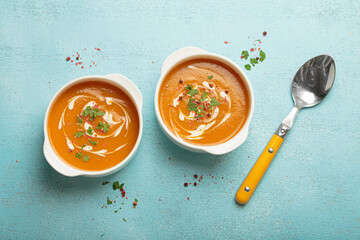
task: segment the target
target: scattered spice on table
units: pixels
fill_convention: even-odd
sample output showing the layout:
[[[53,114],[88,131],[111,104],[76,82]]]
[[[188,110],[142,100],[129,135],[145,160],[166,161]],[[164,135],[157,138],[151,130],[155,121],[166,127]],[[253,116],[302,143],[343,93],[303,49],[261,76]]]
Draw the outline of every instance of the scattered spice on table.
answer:
[[[102,53],[100,48],[94,48],[94,50],[88,50],[85,48],[83,49],[78,51],[70,56],[66,57],[66,61],[67,61],[71,63],[75,66],[80,68],[83,69],[87,66],[91,67],[96,67],[98,62],[99,61],[105,59],[109,60],[108,56],[106,56]]]
[[[121,183],[118,181],[116,181],[112,183],[112,189],[115,193],[115,195],[118,191],[121,193],[122,199],[119,203],[119,199],[115,200],[112,200],[118,198],[118,195],[112,196],[107,196],[106,200],[106,204],[103,204],[102,207],[103,208],[107,209],[107,207],[110,207],[114,213],[118,213],[122,208],[123,207],[119,207],[118,204],[122,204],[120,205],[123,206],[128,198],[127,196],[126,198],[126,192],[124,187],[125,185],[125,183]],[[135,209],[138,204],[138,199],[136,198],[134,198],[134,202],[132,202],[133,209],[134,207]],[[111,182],[107,181],[102,182],[103,187],[105,185],[107,185]],[[113,209],[116,208],[115,210]]]
[[[258,64],[261,62],[263,62],[265,60],[266,56],[265,52],[262,50],[261,49],[262,40],[261,39],[257,39],[256,41],[255,39],[252,45],[254,45],[248,50],[243,50],[241,54],[240,59],[242,59],[247,62],[246,63],[244,66],[246,70],[250,71],[253,68]],[[264,30],[263,34],[264,38],[267,34]],[[250,50],[250,54],[249,52]]]

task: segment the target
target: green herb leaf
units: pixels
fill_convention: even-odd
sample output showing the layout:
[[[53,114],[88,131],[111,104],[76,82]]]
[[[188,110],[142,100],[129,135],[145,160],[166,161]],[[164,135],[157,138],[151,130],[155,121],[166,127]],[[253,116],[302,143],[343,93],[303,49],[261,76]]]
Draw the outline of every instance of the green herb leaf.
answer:
[[[191,90],[187,93],[191,96],[192,96],[199,93],[200,92],[196,89],[193,89]]]
[[[84,136],[84,132],[78,131],[80,132],[76,132],[75,134],[75,138],[76,137],[80,138],[83,134]]]
[[[210,80],[213,78],[213,75],[211,75],[207,77],[209,81]]]
[[[102,116],[106,113],[102,111],[101,111],[97,111],[96,114],[98,117]]]
[[[76,158],[81,159],[82,157],[82,153],[80,152],[76,153],[75,156]]]
[[[251,70],[251,65],[250,64],[246,64],[245,67],[246,70]]]
[[[210,105],[214,107],[218,106],[219,104],[220,106],[220,102],[216,100],[216,99],[214,96],[211,100]]]
[[[207,92],[203,92],[202,97],[201,96],[200,101],[204,101],[207,97],[208,93]]]
[[[250,62],[254,67],[256,65],[254,64],[258,64],[258,60],[256,58],[252,58],[251,57]]]
[[[83,148],[87,145],[85,144],[84,143],[81,149],[82,152]]]
[[[87,155],[86,156],[85,155],[83,159],[85,163],[86,162],[90,159],[90,158],[91,157]]]
[[[119,184],[119,182],[117,181],[115,182],[113,182],[113,190],[119,189],[123,188],[124,184],[125,183]]]
[[[249,55],[248,51],[242,51],[242,57],[243,55],[246,61],[247,59],[249,56]]]
[[[189,111],[193,111],[198,112],[197,104],[193,102],[195,100],[192,98],[190,98],[188,104],[188,109]]]
[[[110,125],[106,123],[99,122],[99,123],[96,128],[99,129],[103,129],[104,132],[108,132]]]
[[[93,131],[90,125],[87,130],[87,133],[90,135],[94,134],[93,133]]]
[[[117,181],[115,182],[113,182],[113,190],[120,189],[119,182]]]
[[[102,129],[103,127],[103,123],[101,122],[99,122],[96,128],[98,129]]]
[[[93,112],[95,117],[102,116],[106,113],[99,110],[101,109],[95,108],[97,109],[93,109]]]
[[[108,181],[106,181],[101,184],[104,185],[111,183]]]
[[[135,202],[139,202],[138,201],[135,197]]]
[[[103,130],[104,132],[108,132],[109,130],[110,125],[106,123],[104,123],[103,126]]]
[[[108,205],[112,204],[112,200],[111,202],[108,196],[107,199],[107,203]]]
[[[87,116],[92,113],[91,108],[90,106],[87,106],[85,110],[84,108],[84,112],[83,110],[82,115],[86,117]]]
[[[127,221],[124,217],[123,220],[124,222],[128,222]]]
[[[188,91],[192,90],[194,88],[190,85],[187,85],[185,89]]]
[[[260,61],[263,62],[265,60],[266,56],[265,51],[264,53],[261,49],[260,51]]]
[[[77,117],[78,125],[81,125],[83,121],[78,115]]]
[[[98,142],[90,140],[91,139],[88,139],[91,144],[93,145],[97,145],[98,143]]]

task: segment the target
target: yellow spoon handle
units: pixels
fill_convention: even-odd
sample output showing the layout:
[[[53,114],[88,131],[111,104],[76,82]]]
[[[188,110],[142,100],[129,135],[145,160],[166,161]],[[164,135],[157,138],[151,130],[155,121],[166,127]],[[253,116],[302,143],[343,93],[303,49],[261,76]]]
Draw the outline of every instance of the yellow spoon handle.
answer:
[[[256,188],[266,171],[283,142],[284,140],[283,138],[278,136],[275,133],[260,156],[249,173],[237,192],[236,197],[237,202],[241,204],[245,204],[248,202]]]

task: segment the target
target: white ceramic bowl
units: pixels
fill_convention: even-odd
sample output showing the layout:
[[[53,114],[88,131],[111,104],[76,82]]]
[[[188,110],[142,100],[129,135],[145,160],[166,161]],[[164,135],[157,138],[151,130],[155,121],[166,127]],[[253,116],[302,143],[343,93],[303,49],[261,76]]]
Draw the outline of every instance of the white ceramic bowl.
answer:
[[[110,74],[103,76],[88,76],[75,79],[71,81],[65,85],[59,90],[57,92],[52,99],[49,104],[45,115],[44,124],[44,144],[43,149],[44,155],[47,161],[56,171],[65,176],[73,177],[78,176],[99,177],[108,175],[113,173],[121,169],[126,166],[128,162],[132,159],[137,150],[142,137],[143,126],[142,109],[143,101],[141,93],[134,83],[124,76],[119,74]],[[67,89],[72,86],[81,83],[85,82],[93,80],[104,82],[108,83],[124,91],[130,98],[133,102],[137,109],[138,114],[139,118],[139,130],[138,137],[136,143],[134,147],[128,156],[121,162],[115,166],[111,168],[105,170],[99,171],[87,171],[78,169],[71,166],[67,164],[63,161],[60,158],[55,152],[50,143],[47,128],[48,118],[49,112],[56,98]]]
[[[195,152],[204,152],[216,155],[225,154],[232,151],[241,145],[246,139],[248,135],[249,126],[253,115],[254,107],[254,96],[251,84],[244,71],[232,61],[220,55],[208,52],[196,47],[186,47],[178,50],[169,55],[164,62],[161,71],[161,75],[156,88],[155,97],[155,109],[157,118],[162,130],[169,139],[177,145],[187,150]],[[216,60],[228,66],[236,72],[244,81],[249,97],[250,109],[245,123],[240,131],[232,138],[222,144],[211,146],[201,146],[188,143],[177,137],[166,126],[160,114],[158,99],[159,97],[159,91],[162,83],[166,75],[176,66],[186,61],[199,58],[206,59]]]

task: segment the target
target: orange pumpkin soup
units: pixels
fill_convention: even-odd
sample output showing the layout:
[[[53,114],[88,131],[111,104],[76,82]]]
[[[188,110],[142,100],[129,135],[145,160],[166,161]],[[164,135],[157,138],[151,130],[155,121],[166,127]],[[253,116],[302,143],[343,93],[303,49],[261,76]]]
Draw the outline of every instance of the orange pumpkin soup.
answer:
[[[178,65],[166,75],[160,89],[158,102],[161,116],[168,129],[178,137],[186,142],[198,145],[216,145],[227,141],[238,133],[246,121],[249,111],[249,98],[247,90],[243,81],[239,75],[233,70],[221,62],[204,59],[197,59],[188,61]]]
[[[139,131],[139,119],[137,110],[134,104],[128,96],[121,90],[107,83],[96,81],[88,81],[88,82],[77,84],[64,91],[54,102],[50,110],[47,129],[51,145],[59,157],[68,164],[79,169],[93,171],[98,171],[107,169],[116,165],[126,158],[133,148],[137,140]]]

